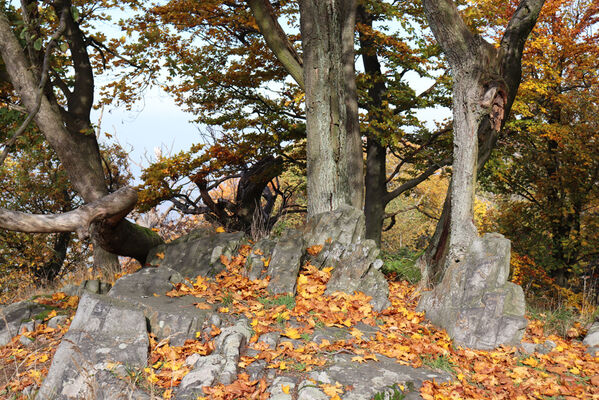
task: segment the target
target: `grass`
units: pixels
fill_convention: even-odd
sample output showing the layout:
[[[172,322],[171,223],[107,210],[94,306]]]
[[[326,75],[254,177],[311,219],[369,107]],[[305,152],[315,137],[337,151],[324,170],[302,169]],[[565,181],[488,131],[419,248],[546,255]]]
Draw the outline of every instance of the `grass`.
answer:
[[[381,257],[384,263],[382,269],[383,273],[386,275],[396,275],[397,278],[401,280],[405,280],[413,284],[415,284],[419,282],[421,278],[421,273],[419,268],[415,264],[416,260],[421,254],[406,248],[402,248],[397,253],[390,253],[384,252]]]
[[[292,310],[295,306],[295,297],[292,295],[285,295],[273,298],[266,297],[258,298],[258,301],[268,308],[271,308],[282,305],[285,305],[287,309]]]
[[[444,371],[449,373],[455,375],[454,365],[448,357],[444,355],[439,356],[434,358],[425,356],[426,357],[422,357],[423,363],[426,366],[432,369]]]
[[[405,399],[405,395],[403,391],[399,388],[397,384],[395,384],[388,387],[388,390],[374,394],[373,400],[401,400]]]
[[[543,321],[545,322],[545,330],[547,334],[553,333],[561,337],[566,337],[569,329],[573,326],[575,322],[579,322],[581,317],[579,314],[569,307],[565,306],[559,307],[555,309],[545,309],[536,307],[527,302],[527,313],[531,318]]]

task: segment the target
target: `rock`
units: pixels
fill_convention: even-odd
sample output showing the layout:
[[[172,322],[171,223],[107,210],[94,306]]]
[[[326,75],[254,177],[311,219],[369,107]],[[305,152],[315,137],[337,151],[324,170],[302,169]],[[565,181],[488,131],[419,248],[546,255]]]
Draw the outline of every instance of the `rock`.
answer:
[[[221,255],[232,258],[239,246],[246,240],[243,232],[225,233],[214,234],[216,233],[197,230],[166,244],[161,245],[151,250],[148,257],[148,264],[156,266],[168,267],[178,272],[184,277],[194,278],[199,275],[209,277],[213,277],[225,269],[220,260]]]
[[[599,347],[589,347],[585,352],[593,357],[599,357]]]
[[[281,376],[276,378],[272,383],[269,389],[270,393],[269,400],[292,400],[296,385],[296,382],[290,377],[285,376]],[[282,387],[286,387],[288,393],[285,393],[285,389],[284,391]]]
[[[329,368],[323,371],[310,373],[310,378],[319,383],[333,383],[338,382],[345,386],[352,386],[353,390],[345,392],[342,396],[342,400],[356,400],[371,399],[375,394],[386,391],[393,385],[401,385],[413,387],[418,391],[424,381],[434,379],[438,382],[446,382],[451,380],[451,374],[444,372],[440,372],[419,368],[418,369],[399,364],[393,359],[377,354],[378,362],[371,360],[361,364],[351,362],[351,355],[345,354],[339,354],[334,357]]]
[[[80,285],[81,289],[94,294],[104,294],[108,293],[112,286],[111,284],[104,282],[99,281],[101,280],[86,280]]]
[[[303,230],[304,234],[303,236],[307,247],[323,244],[328,241],[333,242],[337,242],[343,245],[347,245],[357,243],[361,241],[365,238],[365,218],[362,211],[349,205],[342,205],[334,211],[317,214],[310,219]]]
[[[492,233],[475,239],[462,262],[452,264],[445,273],[444,279],[433,291],[424,293],[418,307],[418,311],[425,311],[427,318],[437,325],[445,329],[457,345],[479,349],[493,349],[501,345],[518,345],[526,327],[524,294],[521,287],[508,281],[510,262],[510,242],[500,234]]]
[[[263,278],[263,271],[265,268],[265,260],[268,260],[271,256],[276,243],[275,241],[267,238],[261,239],[252,246],[252,250],[246,259],[245,270],[245,275],[251,280],[255,280]]]
[[[245,368],[245,372],[248,374],[250,381],[259,380],[263,377],[267,364],[265,360],[257,360],[252,363]]]
[[[169,338],[171,345],[179,346],[183,344],[186,339],[194,339],[196,332],[200,331],[203,323],[210,317],[211,310],[201,310],[193,305],[199,301],[194,296],[172,297],[165,296],[166,292],[170,291],[175,283],[183,281],[182,276],[177,272],[167,267],[151,268],[142,269],[132,274],[127,275],[119,279],[111,290],[108,295],[135,305],[141,309],[148,321],[151,331],[160,340]]]
[[[327,400],[330,398],[322,390],[317,387],[314,383],[307,380],[303,380],[298,386],[298,395],[297,400]]]
[[[538,344],[526,342],[522,342],[520,345],[520,350],[525,354],[531,354],[535,352]]]
[[[599,345],[599,322],[594,322],[589,329],[587,334],[586,336],[583,340],[583,344],[584,344],[590,347],[598,347]]]
[[[276,349],[278,343],[280,338],[280,333],[278,332],[269,332],[264,334],[259,337],[258,342],[262,342],[266,344],[272,349]]]
[[[202,388],[205,386],[211,386],[216,383],[222,368],[225,364],[225,358],[219,354],[212,354],[200,358],[196,363],[193,370],[188,373],[182,380],[177,389],[176,398],[182,400],[190,400],[205,395]]]
[[[537,345],[537,352],[541,354],[547,354],[553,350],[557,345],[554,341],[548,340],[547,340],[542,344]]]
[[[177,399],[190,400],[204,395],[202,388],[205,386],[211,386],[218,383],[229,384],[233,382],[237,377],[237,369],[241,350],[249,340],[251,336],[251,332],[247,324],[247,320],[241,319],[236,325],[224,328],[215,340],[215,353],[207,356],[202,356],[198,357],[193,368],[182,380],[177,390],[176,395]]]
[[[289,293],[295,296],[297,279],[305,246],[299,232],[290,229],[285,236],[278,240],[273,250],[267,273],[271,278],[267,289],[272,293],[276,294]]]
[[[27,347],[31,346],[35,343],[35,339],[27,337],[27,336],[22,334],[19,339],[19,342],[23,345]]]
[[[389,306],[388,293],[388,284],[380,269],[382,262],[377,258],[380,252],[374,241],[364,239],[365,233],[365,226],[363,213],[359,210],[350,206],[341,206],[335,211],[314,216],[308,223],[304,230],[304,241],[307,246],[323,245],[322,249],[317,255],[307,257],[310,263],[320,268],[325,267],[334,267],[333,272],[327,286],[326,296],[338,291],[352,294],[357,291],[372,297],[371,303],[375,311],[380,311]]]
[[[40,389],[37,399],[69,399],[92,398],[117,399],[122,397],[123,393],[131,393],[132,398],[147,398],[140,392],[129,390],[124,382],[113,376],[111,365],[120,363],[130,368],[142,368],[146,366],[149,346],[145,317],[141,311],[134,309],[128,304],[110,297],[85,293],[80,300],[78,308],[69,330],[65,335],[55,354],[49,372]]]
[[[32,301],[23,301],[0,308],[0,346],[3,346],[10,342],[12,338],[20,333],[23,323],[37,316],[47,310],[48,308]]]
[[[219,375],[218,382],[226,385],[232,383],[237,377],[237,371],[241,350],[249,341],[252,335],[252,331],[250,330],[246,320],[242,319],[235,325],[231,327],[223,328],[221,332],[215,341],[215,347],[224,358],[225,362]]]
[[[386,308],[390,305],[388,298],[388,284],[383,274],[375,267],[375,263],[380,252],[373,240],[366,240],[360,243],[347,245],[345,249],[340,255],[338,259],[329,259],[327,260],[334,268],[330,279],[327,285],[326,296],[338,291],[342,291],[347,293],[360,292],[372,297],[371,303],[375,311],[380,311]]]
[[[63,325],[67,322],[68,316],[64,315],[57,315],[49,320],[46,325],[51,328],[56,329],[60,326],[58,325]]]

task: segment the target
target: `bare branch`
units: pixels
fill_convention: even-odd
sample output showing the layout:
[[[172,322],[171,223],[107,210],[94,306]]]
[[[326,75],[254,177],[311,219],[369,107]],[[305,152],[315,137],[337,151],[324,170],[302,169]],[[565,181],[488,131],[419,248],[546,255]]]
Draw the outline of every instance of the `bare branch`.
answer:
[[[104,219],[108,224],[115,225],[131,211],[137,202],[137,191],[130,187],[124,187],[113,193],[80,207],[75,210],[61,214],[46,215],[40,214],[29,214],[0,208],[0,228],[19,232],[38,233],[71,232],[76,232],[81,239],[88,236],[91,224]]]
[[[251,9],[257,24],[267,44],[275,56],[303,90],[304,82],[302,60],[289,41],[287,36],[279,24],[268,0],[246,0]]]

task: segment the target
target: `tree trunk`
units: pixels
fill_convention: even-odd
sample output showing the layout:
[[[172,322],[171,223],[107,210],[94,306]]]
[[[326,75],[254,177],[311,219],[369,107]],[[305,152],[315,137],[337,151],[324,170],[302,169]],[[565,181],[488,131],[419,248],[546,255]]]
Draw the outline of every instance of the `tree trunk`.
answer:
[[[300,24],[302,37],[304,76],[306,99],[308,216],[333,210],[344,203],[362,209],[364,187],[362,145],[359,129],[357,98],[354,63],[354,34],[357,0],[300,0]]]
[[[378,246],[380,246],[386,205],[387,205],[386,197],[387,193],[386,186],[386,154],[387,150],[386,146],[381,145],[377,138],[367,138],[367,156],[366,167],[365,190],[365,203],[364,207],[366,228],[366,238],[374,240]]]
[[[454,159],[452,180],[448,194],[450,198],[444,205],[443,213],[449,220],[441,219],[425,256],[421,261],[434,263],[427,266],[429,278],[442,264],[444,268],[452,262],[459,261],[472,240],[477,235],[473,220],[473,202],[477,171],[481,169],[488,159],[515,98],[521,77],[521,58],[525,42],[535,24],[545,0],[522,0],[509,23],[499,48],[493,47],[477,35],[472,34],[462,20],[452,0],[424,0],[425,11],[434,34],[449,60],[454,78],[453,102],[454,126]],[[449,236],[449,251],[443,243]],[[450,257],[441,261],[446,255]]]

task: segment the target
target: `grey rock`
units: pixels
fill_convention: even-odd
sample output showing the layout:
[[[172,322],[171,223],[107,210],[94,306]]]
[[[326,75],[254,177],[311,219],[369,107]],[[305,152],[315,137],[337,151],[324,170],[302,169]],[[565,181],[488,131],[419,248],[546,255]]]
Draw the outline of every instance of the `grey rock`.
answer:
[[[374,241],[364,239],[365,233],[364,217],[362,211],[345,205],[334,211],[313,216],[304,229],[304,241],[306,246],[322,245],[323,249],[315,256],[306,256],[308,262],[320,268],[325,267],[334,267],[333,272],[327,286],[326,296],[338,291],[352,294],[355,290],[372,297],[371,303],[375,311],[380,311],[390,305],[388,298],[388,284],[380,269],[382,261],[377,258],[380,252]]]
[[[298,386],[298,395],[297,400],[327,400],[330,398],[322,390],[317,387],[314,383],[307,380],[303,380]]]
[[[315,215],[309,220],[304,229],[304,233],[305,245],[308,247],[316,245],[320,245],[328,241],[333,242],[338,242],[343,245],[347,245],[360,242],[365,238],[365,218],[362,211],[348,205],[342,205],[334,211],[322,213]]]
[[[590,347],[598,347],[599,345],[599,322],[594,322],[589,329],[587,334],[586,336],[583,340],[583,344],[584,344]]]
[[[295,295],[297,278],[298,276],[302,258],[305,247],[299,232],[295,231],[288,231],[285,237],[278,240],[274,248],[269,265],[267,273],[271,278],[268,285],[268,289],[271,293],[278,294],[287,293]]]
[[[265,268],[265,260],[268,260],[271,256],[276,243],[275,241],[267,238],[261,239],[252,246],[252,250],[246,259],[245,270],[245,275],[251,280],[256,280],[264,277],[263,271]],[[256,254],[261,253],[263,254]]]
[[[27,337],[26,335],[21,335],[19,339],[19,342],[23,345],[27,347],[31,346],[35,343],[35,339]]]
[[[319,327],[315,329],[310,340],[320,345],[324,341],[322,340],[327,340],[331,343],[338,340],[346,340],[351,339],[352,336],[347,329],[336,327],[329,327],[325,326],[323,327]]]
[[[589,347],[585,352],[593,357],[599,357],[599,347]]]
[[[81,289],[90,293],[95,294],[105,294],[109,292],[112,286],[111,284],[97,280],[86,280],[80,285]]]
[[[269,400],[293,400],[293,393],[295,392],[296,382],[290,377],[284,376],[280,376],[275,379],[272,383],[269,389],[270,395]],[[283,386],[287,386],[289,389],[289,393],[285,393],[283,390]]]
[[[242,348],[247,344],[251,337],[252,333],[245,319],[241,319],[236,325],[222,329],[221,333],[217,337],[215,341],[215,347],[225,360],[219,375],[218,382],[226,385],[232,383],[237,377],[238,364]]]
[[[280,333],[278,332],[269,332],[262,335],[258,338],[258,342],[263,342],[268,345],[272,350],[276,349],[278,343],[280,338]]]
[[[123,381],[119,380],[109,371],[111,363],[119,363],[130,368],[142,368],[146,366],[149,344],[145,318],[140,310],[133,309],[127,303],[105,296],[85,293],[80,300],[78,308],[69,330],[65,335],[55,354],[49,372],[40,389],[37,399],[41,400],[93,398],[118,399],[125,393],[131,394],[132,398],[146,398],[140,393],[134,394],[136,390],[127,390]]]
[[[249,365],[245,368],[245,372],[248,374],[250,381],[259,380],[263,377],[267,364],[266,361],[262,360],[256,360]]]
[[[510,257],[510,242],[501,235],[493,233],[475,239],[462,262],[450,265],[442,282],[434,290],[423,294],[417,310],[426,312],[426,316],[435,324],[447,330],[456,345],[480,349],[493,349],[501,345],[518,345],[526,327],[524,294],[521,287],[508,281]]]
[[[199,301],[194,296],[172,297],[165,296],[165,293],[171,290],[174,282],[180,282],[184,279],[178,272],[166,267],[148,267],[118,279],[108,295],[135,305],[143,311],[151,330],[159,340],[169,338],[172,345],[180,346],[188,339],[194,339],[196,332],[200,331],[203,323],[210,317],[211,310],[201,310],[193,305]]]
[[[44,306],[31,301],[21,301],[23,302],[14,303],[0,309],[0,346],[3,346],[10,342],[12,338],[21,332],[21,327],[23,323],[35,317],[48,309]]]
[[[526,342],[523,342],[520,344],[520,348],[523,353],[527,354],[531,354],[535,352],[537,348],[537,344],[533,343]]]
[[[209,277],[213,277],[224,270],[224,266],[220,261],[220,256],[223,255],[231,258],[235,253],[238,248],[246,239],[243,232],[225,233],[216,234],[212,232],[202,231],[198,230],[177,239],[167,244],[161,245],[151,250],[148,257],[148,264],[156,266],[168,267],[178,272],[184,277],[189,277],[194,278],[199,275]],[[162,258],[157,255],[161,254]]]
[[[48,320],[47,325],[48,327],[56,329],[60,325],[64,325],[66,322],[68,318],[66,315],[58,315]]]
[[[451,375],[445,372],[434,371],[423,368],[414,368],[399,364],[393,359],[377,354],[378,362],[371,360],[361,364],[351,362],[351,355],[341,354],[334,357],[331,361],[331,366],[324,371],[310,373],[310,378],[320,383],[333,383],[338,382],[345,386],[352,386],[353,390],[346,392],[342,395],[342,400],[355,400],[370,399],[376,394],[388,390],[390,386],[397,384],[412,387],[418,391],[424,381],[434,379],[438,382],[445,382],[451,380]]]
[[[537,351],[541,354],[547,354],[553,350],[557,345],[554,341],[548,340],[546,340],[543,344],[539,344],[537,347]]]
[[[213,354],[201,357],[196,363],[193,370],[188,373],[182,380],[176,391],[176,399],[190,400],[205,395],[202,388],[205,386],[211,386],[217,383],[222,367],[225,365],[226,361],[222,355],[218,354]]]

